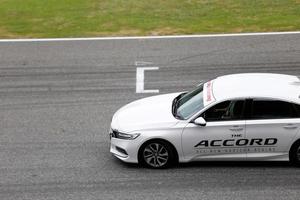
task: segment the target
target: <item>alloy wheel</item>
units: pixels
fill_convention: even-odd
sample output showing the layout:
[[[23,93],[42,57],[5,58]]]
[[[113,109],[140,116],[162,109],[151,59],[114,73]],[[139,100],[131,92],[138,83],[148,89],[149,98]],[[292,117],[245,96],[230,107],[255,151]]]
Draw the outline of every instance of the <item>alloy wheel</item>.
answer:
[[[296,153],[297,153],[297,158],[299,162],[300,160],[300,146],[299,146]]]
[[[167,164],[169,158],[169,154],[167,148],[162,145],[163,144],[157,143],[150,143],[144,148],[143,155],[144,161],[149,165],[156,168],[162,167]]]

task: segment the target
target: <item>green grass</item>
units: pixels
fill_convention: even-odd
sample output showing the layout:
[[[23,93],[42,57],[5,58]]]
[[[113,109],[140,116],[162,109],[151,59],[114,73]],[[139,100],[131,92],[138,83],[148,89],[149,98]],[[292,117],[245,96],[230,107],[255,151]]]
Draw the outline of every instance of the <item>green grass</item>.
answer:
[[[222,33],[245,32],[288,31],[300,30],[300,0],[0,0],[0,38],[41,37],[77,37],[98,36],[143,35],[196,34],[203,33]]]

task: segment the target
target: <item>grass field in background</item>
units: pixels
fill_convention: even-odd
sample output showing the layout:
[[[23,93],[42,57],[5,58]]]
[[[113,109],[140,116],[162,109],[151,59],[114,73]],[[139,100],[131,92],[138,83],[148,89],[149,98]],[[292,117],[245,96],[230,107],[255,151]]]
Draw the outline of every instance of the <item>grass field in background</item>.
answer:
[[[300,0],[0,0],[0,38],[73,37],[102,36],[156,35],[189,34],[214,33],[253,32],[282,31],[291,31],[300,30]]]

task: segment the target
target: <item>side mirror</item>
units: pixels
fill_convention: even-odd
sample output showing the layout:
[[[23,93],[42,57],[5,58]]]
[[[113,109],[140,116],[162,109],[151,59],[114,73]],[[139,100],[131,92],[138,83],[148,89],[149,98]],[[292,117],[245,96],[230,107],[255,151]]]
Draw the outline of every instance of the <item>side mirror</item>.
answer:
[[[201,126],[206,126],[206,122],[204,118],[202,117],[200,117],[194,120],[194,124]]]

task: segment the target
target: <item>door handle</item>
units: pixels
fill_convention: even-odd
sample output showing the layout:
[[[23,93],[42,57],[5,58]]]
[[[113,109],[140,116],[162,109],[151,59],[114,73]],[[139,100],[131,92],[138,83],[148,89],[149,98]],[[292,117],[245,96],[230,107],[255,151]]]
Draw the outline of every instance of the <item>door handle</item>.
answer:
[[[241,127],[235,126],[231,128],[229,128],[229,130],[234,131],[242,131],[244,129]]]
[[[283,128],[288,129],[295,129],[298,127],[296,125],[292,124],[288,124],[284,126],[283,127]]]

